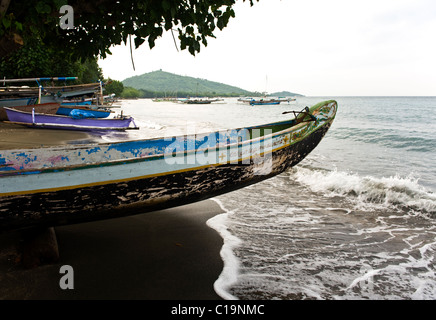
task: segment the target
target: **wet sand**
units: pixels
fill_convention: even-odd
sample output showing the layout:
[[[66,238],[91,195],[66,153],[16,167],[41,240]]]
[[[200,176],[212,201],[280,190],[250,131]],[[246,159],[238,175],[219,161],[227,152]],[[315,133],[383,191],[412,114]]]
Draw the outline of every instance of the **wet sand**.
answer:
[[[222,299],[214,292],[213,285],[224,267],[219,253],[224,242],[217,232],[206,225],[206,221],[223,210],[213,201],[207,200],[189,205],[127,217],[59,227],[55,228],[60,256],[57,262],[25,270],[20,260],[20,233],[16,232],[0,234],[0,300],[12,300],[79,299],[83,300],[100,299],[187,300],[209,300]],[[73,279],[74,289],[61,289],[59,283],[64,274],[59,273],[62,265],[70,265],[73,269]]]
[[[217,232],[206,225],[206,221],[223,210],[213,201],[209,200],[189,205],[127,217],[58,227],[54,228],[59,252],[59,259],[54,263],[46,264],[30,269],[24,267],[22,259],[22,244],[23,234],[19,232],[0,233],[0,300],[69,299],[106,299],[207,300],[222,299],[214,292],[213,285],[224,267],[219,253],[224,242]],[[95,138],[84,132],[77,131],[34,129],[8,123],[0,122],[0,149],[19,149],[51,146],[74,143],[86,143],[95,142]],[[59,285],[62,275],[59,270],[64,264],[73,267],[74,289],[61,289]]]
[[[34,129],[19,125],[2,122],[0,120],[0,150],[9,149],[44,147],[59,145],[70,143],[88,143],[94,141],[87,132],[64,130]]]

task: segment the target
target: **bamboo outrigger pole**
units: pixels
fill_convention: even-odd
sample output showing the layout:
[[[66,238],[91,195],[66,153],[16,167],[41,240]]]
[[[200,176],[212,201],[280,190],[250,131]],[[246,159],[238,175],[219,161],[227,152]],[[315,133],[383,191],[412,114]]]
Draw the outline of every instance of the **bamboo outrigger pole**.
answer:
[[[61,81],[76,80],[79,78],[77,77],[45,77],[41,78],[33,78],[13,79],[2,79],[2,81],[4,84],[5,85],[6,83],[23,82],[45,81]]]

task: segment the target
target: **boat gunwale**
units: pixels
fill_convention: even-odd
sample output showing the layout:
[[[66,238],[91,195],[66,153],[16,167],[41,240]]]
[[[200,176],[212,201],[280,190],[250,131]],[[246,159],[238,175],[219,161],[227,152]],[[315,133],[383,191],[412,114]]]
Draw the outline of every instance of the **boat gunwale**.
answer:
[[[118,131],[131,130],[136,130],[140,128],[136,127],[105,127],[78,125],[70,125],[54,124],[34,123],[17,122],[11,121],[3,121],[6,123],[21,125],[29,127],[33,127],[40,128],[65,130],[70,129],[74,129],[86,131],[92,130],[95,131],[113,131],[120,130]],[[124,119],[125,121],[130,120],[128,119]],[[95,120],[98,118],[92,118]]]
[[[124,115],[123,118],[90,118],[89,119],[101,121],[106,121],[111,122],[117,120],[129,120],[134,118],[128,115]],[[55,115],[51,114],[47,114],[38,112],[35,111],[34,113],[35,117],[37,115],[50,117],[57,118],[66,118],[75,120],[77,120],[71,117],[71,116],[55,114]],[[32,112],[19,110],[14,108],[15,107],[3,107],[4,109],[32,116]],[[48,102],[43,104],[60,104],[61,107],[61,103],[57,102]],[[81,119],[76,119],[79,120],[85,120],[89,118],[80,118]],[[13,123],[26,124],[28,123],[15,122]],[[34,108],[38,106],[38,104],[34,105],[33,104]],[[28,107],[32,107],[33,106],[31,105],[27,105]]]

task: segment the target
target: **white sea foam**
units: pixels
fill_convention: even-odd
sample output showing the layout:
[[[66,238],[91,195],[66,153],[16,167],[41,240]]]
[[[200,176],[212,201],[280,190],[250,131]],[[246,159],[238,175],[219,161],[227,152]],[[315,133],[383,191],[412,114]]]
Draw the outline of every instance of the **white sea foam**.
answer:
[[[224,243],[220,252],[224,265],[223,269],[218,279],[215,281],[214,286],[216,293],[224,299],[229,300],[236,300],[239,299],[228,292],[229,288],[238,281],[239,265],[240,263],[238,259],[234,254],[234,248],[240,245],[241,240],[233,235],[228,231],[227,222],[228,215],[231,214],[224,206],[221,201],[215,198],[212,198],[221,208],[225,213],[215,216],[207,221],[207,225],[218,232],[224,240]]]
[[[294,174],[290,177],[300,183],[307,186],[314,192],[321,193],[325,196],[330,197],[338,196],[345,197],[352,202],[357,209],[362,209],[366,210],[387,208],[391,209],[400,208],[409,210],[413,212],[436,213],[436,194],[427,189],[419,184],[419,179],[412,176],[403,177],[397,176],[379,178],[371,176],[363,176],[353,173],[334,170],[334,171],[319,170],[303,167],[299,167],[294,170]]]
[[[428,118],[434,108],[434,99],[408,99],[402,111],[398,108],[404,99],[366,98],[340,98],[338,115],[331,129],[317,148],[297,166],[281,175],[213,199],[226,212],[209,220],[208,225],[219,233],[225,241],[220,253],[225,267],[213,286],[218,295],[227,299],[436,299],[435,261],[436,257],[436,199],[433,138],[434,130]],[[260,109],[252,113],[242,105],[228,103],[216,108],[160,103],[159,107],[151,101],[139,100],[127,103],[125,113],[135,115],[135,121],[143,128],[130,132],[142,137],[192,134],[224,128],[232,128],[275,121],[276,117],[270,109]],[[303,97],[297,101],[303,107],[320,99]],[[146,121],[153,121],[164,127],[159,129]],[[390,113],[395,105],[396,117],[392,119]],[[408,175],[412,167],[416,175]],[[410,136],[410,128],[417,131]],[[331,170],[332,166],[338,166],[337,170]]]

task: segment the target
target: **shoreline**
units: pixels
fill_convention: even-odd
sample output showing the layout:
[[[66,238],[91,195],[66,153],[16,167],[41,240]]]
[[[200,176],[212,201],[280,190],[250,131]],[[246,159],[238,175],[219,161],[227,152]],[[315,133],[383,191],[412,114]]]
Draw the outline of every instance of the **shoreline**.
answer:
[[[21,233],[15,232],[0,234],[0,300],[67,300],[71,299],[86,300],[102,299],[175,300],[219,300],[223,299],[214,291],[214,284],[222,272],[224,265],[220,255],[224,239],[206,223],[209,219],[224,212],[214,200],[205,200],[200,202],[173,208],[126,217],[55,227],[60,256],[58,262],[26,270],[20,263],[20,256],[18,248]],[[60,269],[64,264],[72,267],[74,278],[74,289],[61,289],[59,283],[62,276]]]

